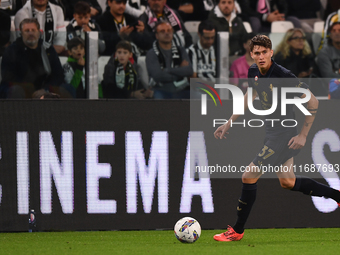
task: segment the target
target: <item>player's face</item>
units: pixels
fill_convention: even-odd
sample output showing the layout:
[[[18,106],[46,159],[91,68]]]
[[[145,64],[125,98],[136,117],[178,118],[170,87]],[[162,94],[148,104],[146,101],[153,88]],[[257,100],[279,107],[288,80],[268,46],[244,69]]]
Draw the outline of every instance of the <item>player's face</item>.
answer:
[[[161,43],[171,43],[173,38],[173,29],[170,24],[166,23],[164,24],[160,24],[157,28],[156,34],[156,39]]]
[[[212,46],[215,40],[215,33],[216,35],[215,29],[211,30],[203,30],[203,35],[199,34],[200,42],[203,48],[208,49]]]
[[[332,30],[330,32],[330,38],[332,39],[333,43],[339,44],[340,42],[340,24],[336,24],[338,25],[333,26]]]
[[[74,17],[76,21],[79,26],[87,25],[89,23],[91,16],[91,14],[89,13],[85,15],[81,14],[74,14]]]
[[[304,46],[305,40],[306,39],[300,31],[295,31],[292,36],[289,38],[288,43],[293,50],[303,50]]]
[[[234,9],[234,0],[220,0],[219,4],[218,5],[220,9],[224,16],[229,16],[232,12]]]
[[[118,48],[115,54],[115,55],[118,60],[118,62],[124,66],[128,63],[129,59],[130,58],[132,57],[132,53],[125,49],[121,48],[119,50]]]
[[[115,0],[111,1],[108,1],[108,4],[110,8],[111,13],[117,15],[123,15],[125,11],[126,7],[126,2],[124,1],[120,1],[116,2]]]
[[[27,23],[22,26],[22,30],[21,31],[22,37],[24,44],[31,48],[35,48],[37,47],[40,36],[40,32],[37,27],[36,24],[32,23]]]
[[[156,14],[160,14],[163,13],[163,10],[166,3],[166,0],[148,0],[148,4],[149,4],[151,10],[155,12]]]
[[[74,59],[79,60],[79,59],[84,57],[85,53],[85,50],[83,46],[82,45],[78,45],[78,46],[72,48],[69,52],[69,53]]]
[[[273,55],[273,50],[266,48],[262,46],[255,45],[253,48],[253,51],[251,52],[251,56],[255,62],[259,69],[262,74],[265,74],[269,69],[272,63],[272,61],[271,59]]]

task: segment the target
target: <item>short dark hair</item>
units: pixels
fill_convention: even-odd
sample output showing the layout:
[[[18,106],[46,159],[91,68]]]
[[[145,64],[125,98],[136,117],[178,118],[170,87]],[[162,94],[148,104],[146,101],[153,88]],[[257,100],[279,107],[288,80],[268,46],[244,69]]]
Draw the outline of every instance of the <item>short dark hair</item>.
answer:
[[[38,30],[40,31],[40,25],[37,19],[35,18],[27,18],[23,20],[22,20],[19,26],[20,31],[22,32],[22,28],[24,24],[29,24],[33,23],[36,24]]]
[[[221,0],[216,0],[216,4],[219,4]],[[235,0],[232,1],[235,2]]]
[[[71,50],[73,48],[79,46],[77,45],[82,45],[80,46],[85,47],[85,43],[83,39],[79,37],[75,37],[73,38],[69,41],[67,42],[67,46],[68,50]]]
[[[216,28],[213,22],[209,20],[205,20],[201,22],[198,27],[198,33],[202,35],[203,35],[203,30],[207,30],[210,31],[215,29],[216,31]]]
[[[249,32],[251,33],[247,33],[243,35],[242,39],[242,43],[247,43],[248,41],[249,40],[250,40],[255,36],[257,35],[253,32]]]
[[[160,22],[159,20],[156,24],[154,30],[156,34],[157,30],[158,26],[159,26],[163,24],[168,24],[172,27],[170,23],[166,21],[162,20]]]
[[[132,48],[131,43],[125,40],[121,40],[123,41],[118,42],[116,46],[116,52],[119,49],[124,49],[130,51],[128,52],[132,52]]]
[[[126,5],[127,1],[128,0],[109,0],[107,1],[114,2],[112,1],[121,2],[125,2]]]
[[[252,38],[249,47],[250,45],[250,51],[253,51],[253,49],[255,45],[262,46],[266,48],[272,49],[272,43],[270,39],[265,35],[257,35]]]
[[[86,2],[82,1],[77,2],[74,6],[74,14],[83,15],[89,14],[91,13],[91,9],[90,5]]]
[[[329,35],[331,31],[335,25],[340,25],[340,21],[336,21],[338,22],[334,22],[328,29],[327,33],[328,37],[328,42],[327,40],[328,45],[332,45],[333,44],[332,40],[329,36]]]

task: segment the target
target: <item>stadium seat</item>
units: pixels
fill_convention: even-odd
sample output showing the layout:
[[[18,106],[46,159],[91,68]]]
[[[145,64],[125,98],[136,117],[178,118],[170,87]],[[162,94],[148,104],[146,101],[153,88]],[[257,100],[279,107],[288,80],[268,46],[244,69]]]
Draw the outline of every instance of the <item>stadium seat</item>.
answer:
[[[146,57],[144,56],[139,56],[137,62],[137,71],[139,78],[139,79],[142,84],[144,88],[148,88],[149,86],[149,77],[146,65]]]
[[[15,16],[11,16],[11,21],[10,36],[10,42],[14,42],[16,39],[16,34],[14,20]]]
[[[250,33],[252,32],[252,30],[251,26],[249,22],[244,21],[243,24],[247,32]]]
[[[284,33],[288,31],[289,29],[294,28],[294,26],[292,22],[288,21],[273,21],[271,25],[271,33]]]
[[[191,36],[194,44],[198,41],[199,37],[198,36],[198,27],[200,23],[200,21],[188,21],[184,23],[185,28],[187,29]]]
[[[187,32],[196,32],[197,34],[198,30],[198,27],[200,23],[200,21],[188,21],[184,23],[185,28],[189,31]]]
[[[314,33],[322,33],[324,28],[324,21],[318,21],[314,23]]]
[[[106,64],[107,64],[110,58],[110,56],[100,56],[98,59],[98,82],[101,83],[103,79],[103,76]]]
[[[312,41],[314,53],[317,54],[319,46],[320,46],[320,44],[322,37],[321,33],[313,33],[312,36]]]
[[[272,48],[275,52],[276,48],[280,42],[281,42],[284,37],[285,33],[271,33],[270,32],[269,37],[272,42]],[[275,53],[274,51],[274,55]]]

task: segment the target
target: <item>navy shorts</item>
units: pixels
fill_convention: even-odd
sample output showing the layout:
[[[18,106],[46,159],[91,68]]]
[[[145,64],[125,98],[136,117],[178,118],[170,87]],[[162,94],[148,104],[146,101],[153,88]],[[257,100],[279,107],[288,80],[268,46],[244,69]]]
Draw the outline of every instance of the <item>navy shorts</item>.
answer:
[[[286,162],[289,159],[297,155],[300,151],[300,149],[298,150],[289,149],[288,143],[291,138],[296,135],[291,135],[293,136],[289,136],[281,137],[283,136],[273,137],[266,137],[264,141],[264,145],[256,157],[254,158],[253,163],[257,166],[263,165],[266,166],[280,166]]]

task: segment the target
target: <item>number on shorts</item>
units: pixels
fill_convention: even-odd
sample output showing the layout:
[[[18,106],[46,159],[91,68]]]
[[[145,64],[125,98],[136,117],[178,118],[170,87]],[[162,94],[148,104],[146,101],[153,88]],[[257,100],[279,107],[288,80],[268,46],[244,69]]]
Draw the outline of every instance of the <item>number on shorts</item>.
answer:
[[[265,144],[264,146],[261,153],[260,153],[257,155],[264,158],[262,159],[266,159],[275,153],[272,149],[268,148]],[[266,152],[268,152],[267,156],[266,154],[265,156]]]

